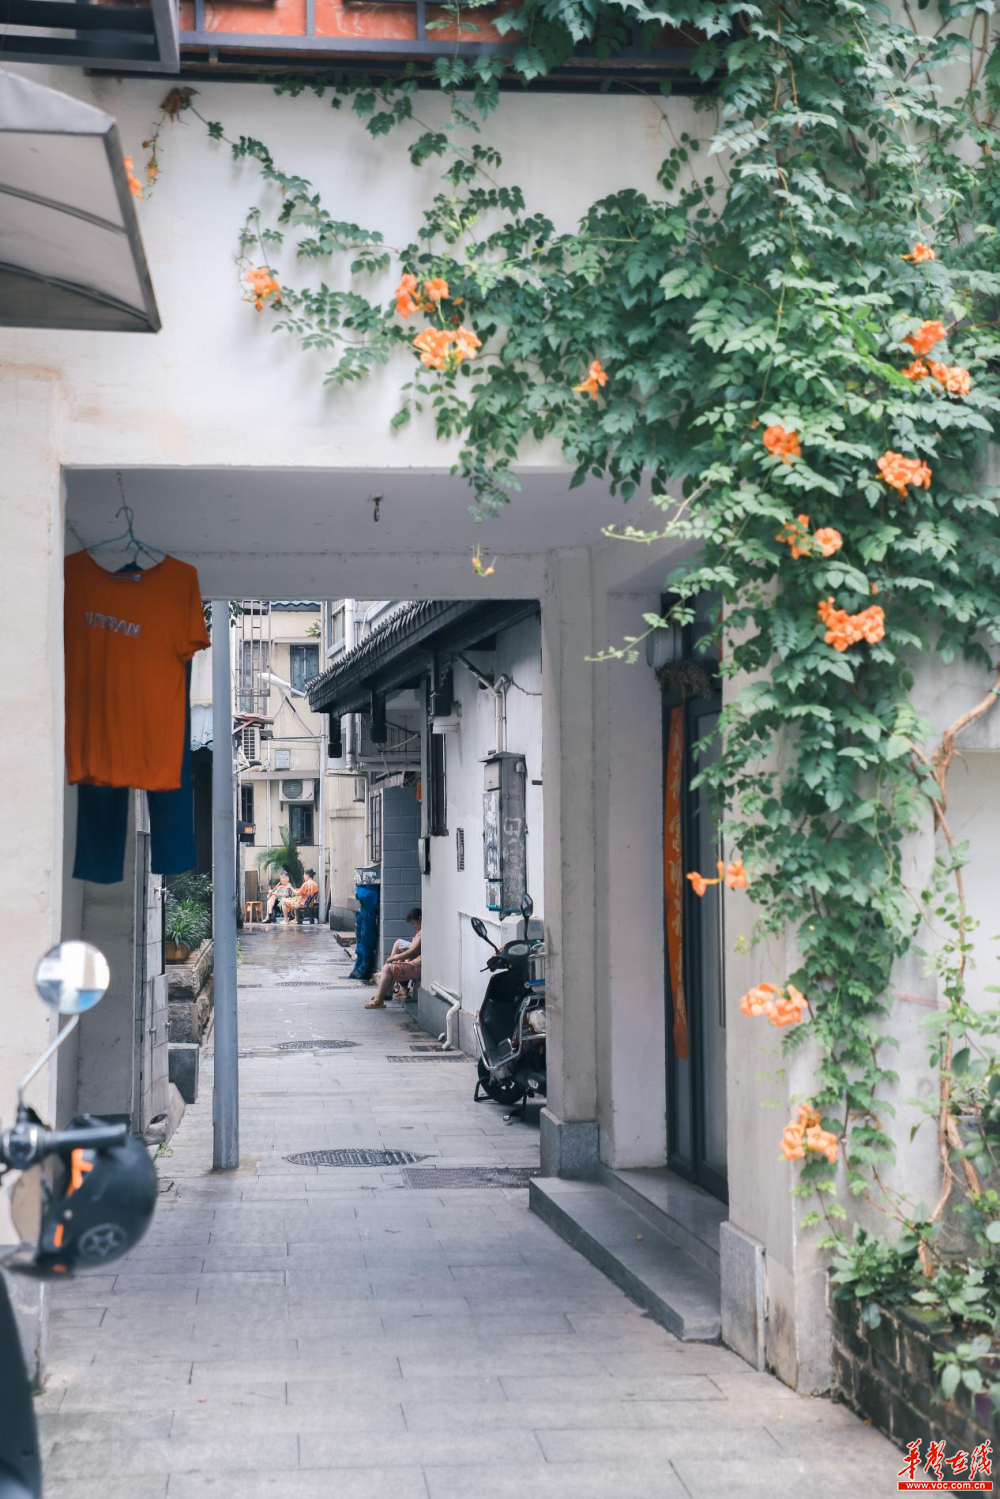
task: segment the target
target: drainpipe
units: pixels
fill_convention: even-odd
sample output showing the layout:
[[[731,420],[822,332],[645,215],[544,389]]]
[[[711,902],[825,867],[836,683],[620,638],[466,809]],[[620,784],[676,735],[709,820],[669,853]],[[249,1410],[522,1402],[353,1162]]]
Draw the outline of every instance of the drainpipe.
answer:
[[[457,1029],[458,1022],[457,1017],[461,1007],[461,998],[438,983],[432,982],[430,986],[432,992],[449,1003],[451,1007],[446,1015],[445,1026],[445,1031],[439,1035],[438,1041],[443,1043],[442,1049],[446,1051],[458,1049],[457,1042],[452,1035],[452,1024],[453,1018]]]
[[[477,668],[462,654],[456,653],[454,659],[460,662],[477,680],[481,686],[493,694],[495,710],[495,753],[502,753],[506,751],[507,745],[506,694],[512,682],[511,677],[502,675],[493,682]]]

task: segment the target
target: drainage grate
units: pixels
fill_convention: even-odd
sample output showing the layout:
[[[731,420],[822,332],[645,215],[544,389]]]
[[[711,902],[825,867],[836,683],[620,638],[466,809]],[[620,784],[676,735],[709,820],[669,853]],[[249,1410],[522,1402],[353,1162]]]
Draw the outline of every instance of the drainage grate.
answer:
[[[454,1052],[436,1052],[436,1051],[404,1054],[390,1054],[385,1057],[386,1062],[397,1064],[444,1060],[449,1061],[468,1061],[464,1053],[458,1051]]]
[[[424,1043],[411,1043],[409,1048],[411,1052],[420,1053],[440,1053],[440,1048],[437,1042],[426,1042]]]
[[[278,981],[268,987],[278,988],[317,988],[330,989],[332,986],[329,980],[324,981],[310,980],[300,980],[296,981]]]
[[[340,1039],[323,1039],[325,1040],[297,1041],[277,1043],[275,1049],[282,1052],[288,1052],[322,1050],[342,1050],[355,1048],[359,1044],[353,1041]]]
[[[444,1167],[403,1170],[404,1184],[410,1188],[429,1190],[461,1188],[526,1188],[531,1179],[539,1175],[539,1170],[525,1167],[486,1167],[450,1168]]]
[[[401,1150],[369,1149],[356,1148],[352,1149],[327,1149],[293,1154],[283,1159],[293,1164],[313,1166],[346,1167],[398,1166],[421,1161],[428,1157]]]

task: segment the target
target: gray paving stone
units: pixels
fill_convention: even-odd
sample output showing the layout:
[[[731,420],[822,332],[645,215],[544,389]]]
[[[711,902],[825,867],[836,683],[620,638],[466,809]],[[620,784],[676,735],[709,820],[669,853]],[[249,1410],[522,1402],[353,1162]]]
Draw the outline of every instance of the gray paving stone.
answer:
[[[616,1429],[635,1427],[635,1403],[615,1401],[550,1403],[538,1401],[524,1402],[508,1401],[477,1406],[474,1418],[476,1431],[554,1430],[584,1430],[607,1427]],[[455,1412],[441,1402],[428,1400],[426,1391],[422,1398],[404,1400],[403,1409],[408,1430],[450,1434],[455,1428]],[[698,1417],[703,1429],[704,1414]]]
[[[57,1441],[48,1460],[47,1470],[54,1477],[95,1477],[112,1471],[117,1477],[183,1473],[224,1468],[232,1472],[291,1469],[298,1467],[298,1439],[293,1435],[279,1436],[259,1431],[255,1436],[247,1433],[236,1439],[217,1436],[209,1443],[197,1438],[184,1440],[148,1440],[136,1439],[103,1444]]]
[[[846,1452],[839,1461],[779,1459],[765,1465],[735,1457],[730,1462],[724,1459],[678,1460],[675,1469],[691,1499],[716,1499],[720,1493],[738,1494],[749,1499],[802,1499],[803,1494],[825,1499],[867,1499],[896,1492],[896,1475],[900,1465],[898,1451],[886,1440],[884,1462],[854,1462]]]
[[[518,1376],[504,1376],[501,1381],[510,1400],[566,1401],[571,1399],[598,1400],[604,1397],[617,1400],[648,1400],[670,1402],[696,1401],[722,1404],[724,1397],[707,1376],[661,1376],[629,1378],[603,1377],[574,1379],[567,1377],[535,1377],[529,1373]]]
[[[359,1435],[348,1430],[303,1434],[300,1439],[301,1469],[355,1468],[382,1465],[405,1467],[412,1464],[426,1464],[462,1466],[475,1463],[500,1466],[507,1464],[538,1464],[541,1456],[538,1440],[531,1430],[480,1431],[474,1419],[461,1427],[454,1426],[444,1440],[440,1431],[408,1430],[404,1433]]]
[[[217,1435],[235,1439],[243,1434],[256,1435],[261,1431],[260,1406],[221,1405],[214,1402],[186,1407],[183,1413],[174,1413],[170,1435],[175,1439],[199,1440],[211,1446]],[[357,1438],[367,1434],[406,1433],[407,1427],[401,1404],[361,1402],[338,1402],[335,1415],[336,1429]],[[324,1405],[306,1406],[280,1404],[268,1409],[266,1420],[268,1433],[300,1435],[314,1432],[327,1437],[331,1431],[331,1410]]]
[[[699,1427],[690,1429],[638,1430],[629,1428],[617,1430],[607,1428],[595,1431],[539,1429],[536,1434],[547,1461],[551,1463],[613,1463],[627,1466],[634,1462],[668,1462],[682,1458],[702,1458],[705,1454],[707,1434],[704,1418]],[[735,1442],[741,1458],[757,1460],[763,1465],[784,1455],[776,1440],[763,1428],[742,1431]]]
[[[292,1166],[282,1158],[297,1149],[355,1143],[412,1147],[438,1162],[536,1164],[536,1125],[504,1128],[498,1111],[471,1104],[471,1065],[438,1070],[388,1066],[381,1056],[406,1049],[413,1035],[395,1014],[364,1015],[364,989],[346,986],[324,930],[309,928],[269,947],[275,934],[251,934],[242,977],[334,977],[329,990],[253,989],[242,992],[241,1041],[250,1049],[308,1035],[339,1035],[365,1043],[355,1053],[244,1061],[241,1170],[224,1176],[211,1172],[211,1055],[204,1056],[205,1087],[172,1141],[169,1191],[144,1242],[111,1274],[53,1286],[52,1377],[38,1403],[49,1470],[46,1499],[356,1499],[670,1499],[761,1492],[759,1474],[769,1474],[768,1498],[867,1499],[891,1488],[898,1463],[884,1461],[882,1440],[828,1402],[802,1400],[716,1346],[680,1345],[529,1211],[526,1190],[410,1190],[397,1169],[325,1170]],[[842,1443],[850,1443],[850,1490],[838,1475]]]
[[[167,1476],[130,1477],[119,1482],[115,1479],[105,1476],[99,1479],[81,1481],[71,1478],[64,1481],[57,1480],[46,1483],[45,1499],[165,1499],[167,1488]]]
[[[420,1468],[397,1468],[374,1467],[362,1470],[341,1469],[290,1474],[281,1472],[249,1474],[214,1469],[211,1475],[185,1474],[173,1476],[170,1485],[170,1499],[219,1499],[219,1494],[238,1499],[427,1499],[427,1488]]]
[[[675,1472],[666,1464],[604,1464],[549,1464],[531,1472],[530,1488],[526,1483],[524,1474],[513,1468],[484,1469],[480,1467],[428,1467],[424,1470],[430,1499],[525,1499],[526,1492],[534,1499],[688,1499],[688,1493]]]

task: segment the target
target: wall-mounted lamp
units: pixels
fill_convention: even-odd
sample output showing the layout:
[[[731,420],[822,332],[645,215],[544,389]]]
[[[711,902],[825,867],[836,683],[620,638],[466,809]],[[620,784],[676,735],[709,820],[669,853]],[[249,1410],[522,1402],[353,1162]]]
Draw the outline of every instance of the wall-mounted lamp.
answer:
[[[658,671],[681,660],[683,656],[683,627],[672,619],[665,627],[655,627],[646,638],[645,649],[647,662],[651,668]]]

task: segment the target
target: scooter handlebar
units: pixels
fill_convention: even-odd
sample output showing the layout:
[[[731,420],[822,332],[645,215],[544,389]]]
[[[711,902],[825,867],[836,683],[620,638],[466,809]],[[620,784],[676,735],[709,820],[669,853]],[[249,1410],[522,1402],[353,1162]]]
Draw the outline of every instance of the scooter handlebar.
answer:
[[[105,1149],[123,1145],[128,1137],[128,1126],[124,1124],[98,1123],[89,1126],[54,1131],[36,1123],[22,1121],[0,1136],[0,1164],[16,1170],[24,1170],[55,1154],[67,1154],[76,1149]]]
[[[77,1148],[88,1149],[104,1149],[124,1145],[130,1133],[126,1124],[113,1124],[109,1123],[61,1131],[45,1131],[45,1154],[63,1153]]]

